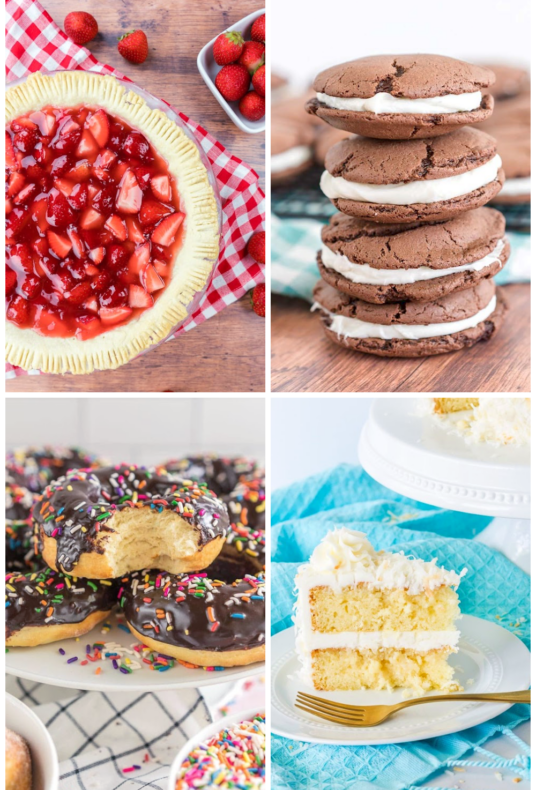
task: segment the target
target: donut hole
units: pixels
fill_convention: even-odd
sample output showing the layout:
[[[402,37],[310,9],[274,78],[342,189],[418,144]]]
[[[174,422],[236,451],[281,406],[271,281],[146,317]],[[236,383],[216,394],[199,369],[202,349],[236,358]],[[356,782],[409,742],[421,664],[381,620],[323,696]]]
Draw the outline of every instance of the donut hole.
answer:
[[[7,728],[5,729],[5,756],[6,790],[31,790],[32,786],[32,771],[30,751],[27,743],[20,735]]]

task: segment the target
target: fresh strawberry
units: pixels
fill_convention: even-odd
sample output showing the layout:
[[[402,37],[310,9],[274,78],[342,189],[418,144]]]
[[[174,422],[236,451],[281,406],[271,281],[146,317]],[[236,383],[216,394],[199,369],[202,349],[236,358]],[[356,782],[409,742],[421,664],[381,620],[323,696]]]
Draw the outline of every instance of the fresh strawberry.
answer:
[[[33,275],[28,275],[23,281],[21,285],[21,290],[25,296],[29,299],[31,299],[38,295],[42,289],[42,285],[40,277]]]
[[[140,274],[140,280],[145,289],[149,294],[164,287],[165,283],[155,270],[151,264],[147,264],[142,270]]]
[[[86,254],[84,244],[80,236],[76,230],[70,227],[67,232],[70,240],[72,244],[73,252],[78,259],[85,258]]]
[[[245,95],[249,87],[250,81],[250,76],[248,70],[243,65],[237,64],[231,64],[223,67],[217,75],[215,81],[215,85],[224,98],[228,101],[238,101]]]
[[[97,294],[99,294],[105,290],[108,286],[110,281],[110,275],[107,271],[103,271],[92,281],[92,291]]]
[[[251,121],[257,121],[261,119],[265,116],[265,99],[260,96],[254,91],[250,91],[239,101],[239,110],[245,118]]]
[[[132,308],[138,308],[145,309],[152,306],[154,302],[154,300],[152,296],[144,290],[144,288],[138,285],[130,285],[129,292],[129,306]]]
[[[51,137],[56,129],[57,124],[56,119],[52,113],[46,113],[43,111],[36,111],[29,116],[29,119],[37,125],[42,136]]]
[[[102,307],[100,311],[100,318],[103,324],[116,324],[128,318],[132,313],[132,308],[120,307],[112,308]]]
[[[146,162],[151,161],[153,158],[149,142],[144,135],[139,132],[132,131],[124,139],[122,147],[123,152],[129,157],[142,160]]]
[[[14,266],[21,269],[27,273],[33,273],[33,261],[31,251],[27,244],[22,243],[14,245],[8,248],[9,253],[9,257]]]
[[[117,215],[111,215],[107,220],[104,227],[111,231],[116,238],[121,241],[125,241],[127,237],[127,229],[125,224],[123,220]]]
[[[244,66],[248,71],[250,75],[252,75],[265,63],[265,49],[264,45],[257,41],[249,41],[245,42],[243,51],[238,61],[238,63]]]
[[[76,217],[75,213],[69,204],[65,196],[56,189],[52,189],[48,198],[46,219],[49,225],[58,228],[63,228],[72,223]]]
[[[6,220],[6,239],[13,240],[24,228],[30,219],[30,213],[28,209],[19,207],[20,208],[14,208],[9,214]]]
[[[151,247],[149,241],[136,248],[136,249],[129,259],[128,266],[131,273],[139,275],[144,266],[150,261],[150,253]]]
[[[167,264],[157,259],[155,259],[153,263],[154,268],[157,273],[163,278],[168,277],[169,271]]]
[[[47,237],[51,249],[59,258],[66,258],[72,248],[72,244],[69,238],[48,230]]]
[[[146,35],[142,30],[135,30],[127,33],[118,40],[118,51],[127,61],[137,64],[141,64],[147,59],[148,53],[148,43]]]
[[[141,224],[144,226],[154,225],[164,217],[174,212],[173,209],[158,202],[150,199],[145,199],[142,204],[139,214]]]
[[[99,151],[99,147],[95,139],[89,130],[85,129],[82,133],[76,152],[77,157],[90,159],[91,162],[94,157],[96,157]]]
[[[102,247],[97,247],[90,250],[89,254],[89,258],[92,260],[95,265],[99,265],[103,260],[106,253],[106,248]]]
[[[79,11],[69,13],[65,18],[64,23],[64,28],[65,32],[75,44],[83,45],[94,39],[98,32],[98,25],[96,20],[90,13]]]
[[[265,264],[265,231],[261,231],[253,234],[250,238],[247,245],[247,252],[258,264]]]
[[[233,63],[238,60],[242,53],[244,45],[244,40],[240,32],[234,31],[228,31],[219,35],[216,39],[213,46],[213,56],[216,63],[221,66]]]
[[[265,42],[265,14],[261,14],[254,22],[252,26],[250,35],[252,40],[260,42]]]
[[[72,158],[70,154],[63,154],[62,156],[56,157],[52,163],[50,170],[51,175],[55,178],[61,177],[63,175],[69,170],[71,169],[74,163]]]
[[[17,285],[17,273],[10,268],[6,266],[5,283],[5,288],[6,296],[10,296],[14,291]]]
[[[77,284],[69,291],[64,294],[64,298],[71,304],[80,305],[92,296],[92,286],[90,282],[86,280]]]
[[[68,196],[67,194],[68,201],[72,208],[78,210],[82,210],[87,205],[88,197],[88,187],[86,183],[78,183],[73,186]]]
[[[119,244],[112,244],[107,248],[106,255],[107,265],[114,270],[118,270],[126,266],[129,258],[129,254],[125,247]]]
[[[152,178],[150,182],[151,188],[153,193],[157,199],[163,202],[169,202],[172,197],[171,187],[168,175],[160,175]]]
[[[119,186],[119,191],[116,200],[116,208],[120,211],[125,213],[134,214],[138,213],[142,204],[143,193],[132,170],[127,170],[122,179]]]
[[[151,235],[151,240],[155,243],[164,246],[168,246],[174,242],[178,230],[182,224],[185,215],[181,212],[177,212],[163,219]]]
[[[37,184],[33,183],[28,184],[14,197],[13,202],[16,205],[20,205],[24,203],[29,201],[34,195],[37,191]]]
[[[100,109],[87,119],[85,125],[89,130],[100,148],[104,148],[107,144],[110,132],[110,124],[109,119],[106,113],[103,109]]]
[[[106,217],[92,208],[87,208],[81,216],[79,224],[81,229],[86,230],[90,230],[102,227]]]
[[[13,197],[19,193],[24,186],[25,182],[24,176],[19,172],[13,172],[9,178],[8,184],[7,197]]]
[[[265,65],[262,65],[255,73],[252,78],[252,85],[254,89],[260,96],[265,97]]]
[[[128,216],[126,219],[127,230],[128,234],[128,239],[136,244],[143,243],[145,239],[140,226],[136,218],[132,216]]]
[[[68,116],[60,122],[58,133],[51,144],[54,149],[60,153],[73,152],[78,147],[82,132],[81,126],[69,116]]]
[[[265,317],[265,284],[263,283],[255,286],[251,293],[251,300],[254,312],[261,317]]]
[[[114,207],[116,192],[116,188],[114,184],[103,186],[99,189],[96,185],[92,184],[88,189],[88,195],[91,206],[101,213],[109,213]]]
[[[25,154],[30,154],[39,139],[39,132],[37,126],[33,125],[33,128],[25,128],[19,131],[14,135],[13,144],[18,150]]]
[[[12,171],[16,171],[20,170],[20,165],[15,154],[12,141],[10,135],[6,130],[5,135],[6,143],[5,148],[6,164],[6,168]]]
[[[28,318],[28,303],[21,295],[16,295],[12,299],[6,312],[6,318],[11,321],[21,326],[25,324]]]

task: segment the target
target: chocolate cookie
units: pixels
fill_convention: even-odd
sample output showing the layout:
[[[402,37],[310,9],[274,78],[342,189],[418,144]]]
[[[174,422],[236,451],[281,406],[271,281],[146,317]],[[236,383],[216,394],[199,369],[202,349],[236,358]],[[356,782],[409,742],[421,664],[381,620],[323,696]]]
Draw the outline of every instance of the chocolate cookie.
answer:
[[[403,357],[421,357],[441,354],[472,346],[478,341],[489,339],[501,325],[506,309],[506,303],[500,288],[496,293],[494,280],[484,279],[472,288],[450,294],[430,302],[403,302],[381,305],[367,303],[339,292],[322,280],[316,286],[314,291],[315,307],[321,310],[321,317],[327,337],[338,344],[355,350],[380,356]]]
[[[501,190],[494,200],[497,204],[514,204],[529,203],[531,199],[531,186],[530,182],[531,170],[530,126],[500,125],[494,129],[493,134],[497,141],[498,151],[501,157],[505,174],[505,180]]]
[[[320,274],[324,280],[336,289],[364,301],[379,304],[404,300],[431,301],[453,292],[470,288],[482,279],[494,276],[506,264],[511,246],[505,236],[505,221],[502,213],[490,208],[479,208],[442,223],[433,224],[416,222],[411,224],[383,225],[339,214],[335,215],[322,230],[323,246],[317,258]]]
[[[312,146],[314,135],[313,130],[305,125],[300,125],[276,116],[272,119],[271,144],[271,184],[276,185],[289,182],[308,169],[313,163],[313,150]]]
[[[495,81],[489,90],[496,102],[509,99],[525,92],[530,92],[530,78],[527,70],[519,67],[503,64],[484,65],[484,67],[495,73]]]
[[[284,123],[288,122],[309,128],[318,129],[326,127],[321,119],[307,112],[305,106],[306,102],[315,96],[315,92],[311,89],[303,93],[279,101],[272,107],[272,123],[276,120]]]
[[[504,175],[494,139],[482,131],[470,128],[462,128],[448,135],[424,140],[393,141],[353,137],[338,143],[328,151],[320,184],[322,191],[342,213],[381,223],[436,222],[452,218],[464,212],[484,205],[499,192],[504,180]]]
[[[324,125],[319,131],[316,137],[314,147],[314,154],[316,163],[324,167],[325,158],[330,148],[339,142],[352,136],[346,131],[337,129],[328,125]]]
[[[337,128],[364,136],[383,139],[404,140],[441,136],[463,126],[485,120],[493,111],[493,99],[488,89],[494,81],[494,73],[488,69],[444,56],[418,54],[414,55],[385,55],[365,57],[329,68],[318,75],[312,84],[318,95],[307,103],[307,110]]]

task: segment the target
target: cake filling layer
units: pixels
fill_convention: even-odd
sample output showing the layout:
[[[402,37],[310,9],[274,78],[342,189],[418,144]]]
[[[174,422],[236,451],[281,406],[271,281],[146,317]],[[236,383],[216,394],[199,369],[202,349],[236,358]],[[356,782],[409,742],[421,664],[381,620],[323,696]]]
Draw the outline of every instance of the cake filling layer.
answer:
[[[271,158],[271,172],[277,173],[298,167],[307,162],[311,157],[311,149],[307,146],[302,145],[291,148],[279,154],[273,155]]]
[[[360,319],[339,315],[335,315],[326,311],[331,320],[329,328],[340,337],[347,337],[360,339],[367,338],[376,338],[385,340],[400,339],[416,340],[449,335],[476,327],[480,323],[488,318],[494,311],[496,307],[496,296],[494,295],[487,306],[470,317],[456,321],[444,323],[432,323],[427,325],[409,324],[399,324],[385,325],[364,321]],[[321,305],[314,305],[321,308]]]
[[[424,631],[416,630],[407,632],[399,631],[354,632],[324,633],[313,631],[303,637],[303,649],[310,651],[320,649],[346,649],[369,650],[374,651],[391,648],[425,652],[447,648],[454,651],[459,640],[460,632],[455,630],[445,631]]]
[[[371,112],[377,114],[442,114],[472,111],[480,107],[482,96],[480,90],[471,93],[451,94],[434,97],[411,99],[400,97],[396,97],[386,92],[380,92],[371,97],[364,98],[354,97],[337,97],[322,93],[317,93],[317,100],[327,106],[334,109],[355,112]]]
[[[443,178],[387,184],[371,184],[349,181],[342,177],[332,176],[326,169],[321,176],[320,186],[325,195],[331,199],[346,199],[378,204],[397,205],[428,204],[452,199],[465,195],[490,183],[496,179],[502,163],[501,157],[497,153],[492,159],[478,167],[460,174]]]
[[[379,269],[366,264],[357,264],[351,261],[347,256],[335,252],[325,245],[322,246],[322,261],[327,268],[337,271],[353,283],[376,285],[396,285],[407,284],[434,279],[463,271],[481,271],[491,266],[499,260],[504,247],[504,241],[500,239],[493,251],[480,260],[454,267],[435,269],[425,266],[421,266],[410,269]]]
[[[518,178],[514,178],[506,180],[497,199],[500,200],[500,195],[514,196],[531,193],[531,181],[530,177],[522,177]]]

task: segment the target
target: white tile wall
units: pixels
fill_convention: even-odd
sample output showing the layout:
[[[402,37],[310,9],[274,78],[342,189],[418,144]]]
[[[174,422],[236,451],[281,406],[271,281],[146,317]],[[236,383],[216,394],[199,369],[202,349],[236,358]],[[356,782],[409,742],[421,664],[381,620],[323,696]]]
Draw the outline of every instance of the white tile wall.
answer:
[[[168,458],[200,451],[248,455],[263,461],[265,456],[264,441],[265,429],[264,398],[67,398],[18,398],[6,398],[6,443],[8,448],[31,444],[55,444],[78,445],[108,458],[114,463],[125,461],[148,465],[164,461]]]

